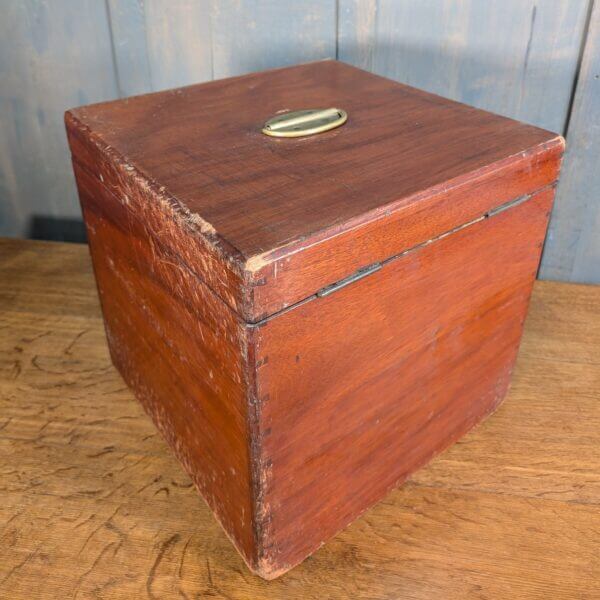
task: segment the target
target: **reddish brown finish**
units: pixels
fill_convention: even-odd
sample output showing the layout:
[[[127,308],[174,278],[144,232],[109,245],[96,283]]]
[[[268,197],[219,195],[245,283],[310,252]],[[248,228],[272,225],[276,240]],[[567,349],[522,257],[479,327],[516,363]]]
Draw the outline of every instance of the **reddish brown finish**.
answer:
[[[426,239],[441,226],[455,227],[507,200],[536,190],[557,179],[557,155],[562,154],[563,140],[555,134],[416,90],[338,62],[325,61],[80,108],[66,114],[70,141],[75,158],[120,194],[140,193],[147,207],[169,215],[167,230],[151,221],[150,232],[166,246],[172,245],[173,228],[188,230],[190,240],[183,257],[189,267],[248,321],[256,321],[314,293],[316,289],[352,273],[355,269],[399,252]],[[269,138],[259,132],[264,121],[281,109],[325,106],[339,105],[349,112],[348,124],[325,135],[294,139]],[[420,236],[405,236],[415,216],[422,222]],[[455,199],[473,195],[479,198],[473,206],[470,199],[454,205]],[[343,247],[334,261],[328,259],[339,245]],[[442,205],[448,223],[438,222]],[[456,190],[456,196],[446,199],[447,190]],[[481,195],[490,178],[489,191]],[[369,224],[364,237],[359,234]]]
[[[75,164],[75,169],[112,359],[126,381],[135,392],[242,554],[250,558],[255,547],[248,433],[247,427],[250,366],[247,357],[247,326],[199,280],[175,259],[162,252],[147,233],[138,215],[121,203],[95,179]]]
[[[254,305],[263,316],[304,298],[307,290],[318,290],[333,281],[339,281],[364,266],[389,258],[430,239],[441,232],[449,231],[513,199],[532,192],[557,179],[563,145],[551,142],[473,174],[419,194],[409,200],[400,201],[395,210],[388,208],[370,221],[313,245],[302,243],[302,251],[284,253],[280,258],[277,251],[271,256],[272,262],[262,267],[259,274],[266,284],[253,288]]]
[[[545,231],[563,147],[562,137],[439,98],[334,62],[322,62],[78,109],[66,114],[69,138],[113,360],[189,473],[252,570],[271,579],[299,562],[328,538],[489,413],[505,395]],[[307,139],[277,140],[257,133],[261,122],[279,110],[334,105],[348,109],[350,122],[337,130]],[[323,298],[317,291],[375,262],[383,262],[382,269]]]
[[[298,562],[469,429],[497,406],[505,395],[515,359],[553,197],[553,190],[542,191],[526,202],[390,261],[379,271],[331,295],[308,302],[260,326],[255,336],[259,362],[257,385],[261,416],[260,461],[264,468],[262,509],[268,516],[263,528],[264,570],[282,571]]]

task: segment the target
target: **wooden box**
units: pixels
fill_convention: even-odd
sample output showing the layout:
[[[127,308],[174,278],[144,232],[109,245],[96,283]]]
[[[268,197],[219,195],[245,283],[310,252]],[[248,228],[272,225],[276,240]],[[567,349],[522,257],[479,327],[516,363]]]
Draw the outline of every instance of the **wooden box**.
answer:
[[[249,567],[264,578],[274,578],[294,566],[495,409],[506,394],[540,257],[564,145],[560,136],[423,92],[334,61],[323,61],[74,109],[66,113],[69,142],[113,361],[193,480]],[[344,108],[349,120],[335,130],[289,139],[263,135],[263,123],[272,116],[301,108]]]

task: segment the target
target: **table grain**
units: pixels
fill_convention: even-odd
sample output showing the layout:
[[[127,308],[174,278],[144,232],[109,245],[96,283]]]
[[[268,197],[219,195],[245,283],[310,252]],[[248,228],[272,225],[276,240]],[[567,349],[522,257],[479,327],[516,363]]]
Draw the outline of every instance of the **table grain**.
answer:
[[[391,599],[600,598],[600,287],[537,281],[510,393],[500,410],[291,572],[272,582],[263,581],[248,570],[110,362],[87,246],[5,239],[0,241],[0,598],[161,598],[294,599],[348,598]]]

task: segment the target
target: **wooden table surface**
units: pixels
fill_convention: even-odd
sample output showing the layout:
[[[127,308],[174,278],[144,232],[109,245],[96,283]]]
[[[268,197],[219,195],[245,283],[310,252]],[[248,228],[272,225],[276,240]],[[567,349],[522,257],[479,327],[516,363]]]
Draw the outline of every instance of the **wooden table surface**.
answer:
[[[0,239],[0,598],[279,598],[459,599],[468,598],[600,598],[600,287],[537,282],[512,387],[507,400],[493,416],[317,552],[314,556],[278,580],[269,583],[251,575],[110,362],[86,246]]]

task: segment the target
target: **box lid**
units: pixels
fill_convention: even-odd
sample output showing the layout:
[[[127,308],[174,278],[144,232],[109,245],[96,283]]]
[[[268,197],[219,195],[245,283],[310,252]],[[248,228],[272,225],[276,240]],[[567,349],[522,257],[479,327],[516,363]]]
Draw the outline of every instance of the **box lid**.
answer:
[[[316,294],[321,289],[488,213],[503,204],[555,183],[565,141],[555,134],[405,86],[336,61],[321,61],[68,110],[66,120],[74,160],[117,195],[134,194],[145,202],[149,210],[160,211],[187,235],[179,237],[182,260],[246,321],[255,322]],[[276,138],[260,132],[266,120],[285,111],[337,107],[347,111],[348,121],[336,129],[308,137]],[[148,231],[158,237],[175,236],[172,229],[157,227]]]

